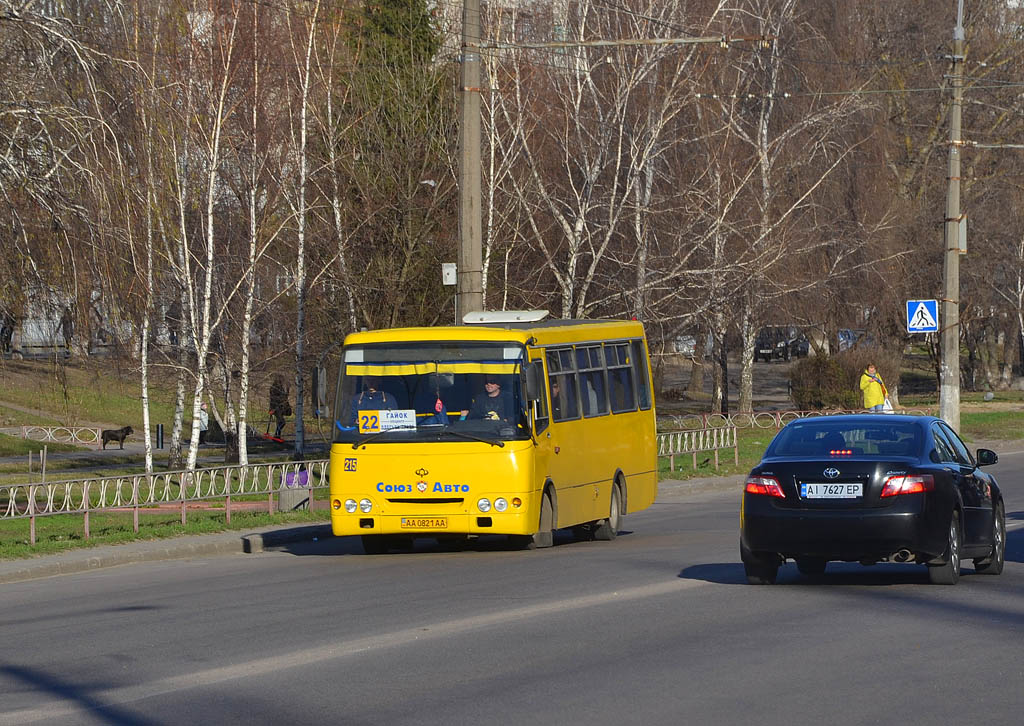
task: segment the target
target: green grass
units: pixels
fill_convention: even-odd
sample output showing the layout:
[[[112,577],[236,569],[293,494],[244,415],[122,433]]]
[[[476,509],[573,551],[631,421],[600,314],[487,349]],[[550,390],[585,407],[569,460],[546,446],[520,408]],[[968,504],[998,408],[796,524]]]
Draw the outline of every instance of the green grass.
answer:
[[[8,427],[13,426],[33,425],[38,426],[58,426],[62,424],[55,417],[49,416],[42,416],[26,412],[7,406],[0,405],[0,426]]]
[[[36,518],[36,545],[30,545],[30,524],[28,519],[23,519],[0,522],[0,559],[19,559],[102,545],[117,544],[141,540],[157,540],[181,536],[253,529],[270,525],[316,523],[325,523],[328,519],[327,510],[319,510],[269,514],[265,511],[232,511],[231,526],[226,524],[223,509],[219,511],[188,511],[186,526],[181,525],[179,512],[172,510],[151,514],[140,514],[139,533],[133,531],[131,513],[115,513],[91,514],[90,519],[90,539],[84,539],[84,521],[82,515],[62,515]]]
[[[27,466],[28,454],[32,453],[35,459],[35,466],[38,466],[38,453],[46,448],[47,453],[54,452],[66,452],[81,451],[83,447],[55,442],[43,442],[24,439],[0,433],[0,457],[24,456]],[[0,472],[2,472],[5,465],[0,465]]]
[[[1017,440],[1024,439],[1024,411],[961,411],[961,434],[967,441],[982,440]]]

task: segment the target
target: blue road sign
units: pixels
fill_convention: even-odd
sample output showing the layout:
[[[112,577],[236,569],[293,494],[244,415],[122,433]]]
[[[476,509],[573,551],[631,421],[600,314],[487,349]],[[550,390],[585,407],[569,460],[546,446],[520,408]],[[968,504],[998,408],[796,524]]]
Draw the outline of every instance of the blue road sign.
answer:
[[[938,305],[937,300],[907,300],[907,332],[912,333],[919,333],[938,332]]]

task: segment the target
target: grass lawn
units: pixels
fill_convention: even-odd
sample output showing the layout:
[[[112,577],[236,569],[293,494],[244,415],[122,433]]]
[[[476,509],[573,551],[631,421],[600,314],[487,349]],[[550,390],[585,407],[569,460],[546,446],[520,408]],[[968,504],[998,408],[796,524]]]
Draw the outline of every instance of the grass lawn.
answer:
[[[144,540],[166,539],[179,536],[254,529],[259,527],[282,524],[325,523],[328,519],[327,510],[319,510],[269,514],[265,511],[232,511],[231,524],[227,526],[224,511],[187,511],[187,525],[182,526],[179,513],[174,510],[140,514],[139,533],[133,531],[131,513],[95,513],[90,516],[90,539],[85,539],[82,515],[63,515],[36,518],[36,545],[30,545],[30,524],[28,518],[0,522],[0,559],[16,559],[58,553],[66,550]]]

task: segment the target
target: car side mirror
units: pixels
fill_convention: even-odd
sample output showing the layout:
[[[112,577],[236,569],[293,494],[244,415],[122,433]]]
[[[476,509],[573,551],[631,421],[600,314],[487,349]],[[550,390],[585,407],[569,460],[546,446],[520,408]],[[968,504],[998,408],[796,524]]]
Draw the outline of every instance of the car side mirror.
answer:
[[[979,466],[993,465],[998,463],[998,455],[994,451],[980,447],[977,451],[977,461]]]

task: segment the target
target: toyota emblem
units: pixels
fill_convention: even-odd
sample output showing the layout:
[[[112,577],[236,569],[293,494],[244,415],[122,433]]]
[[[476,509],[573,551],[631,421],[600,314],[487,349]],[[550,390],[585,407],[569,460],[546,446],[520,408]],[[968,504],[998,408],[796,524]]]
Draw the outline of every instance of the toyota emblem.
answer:
[[[823,473],[824,476],[829,479],[834,479],[838,478],[840,474],[839,470],[833,467],[829,467],[824,470]]]

